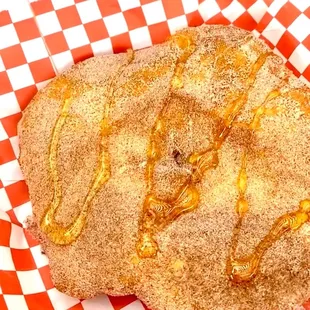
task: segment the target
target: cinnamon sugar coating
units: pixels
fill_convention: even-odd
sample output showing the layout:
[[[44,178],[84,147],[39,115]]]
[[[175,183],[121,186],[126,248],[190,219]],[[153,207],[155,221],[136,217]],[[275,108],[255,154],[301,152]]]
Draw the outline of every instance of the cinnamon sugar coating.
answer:
[[[76,65],[55,79],[36,95],[25,111],[19,126],[21,151],[20,162],[29,189],[34,214],[27,228],[39,240],[50,261],[52,276],[56,287],[64,293],[81,298],[88,298],[103,293],[115,295],[135,294],[153,310],[254,310],[294,309],[310,297],[310,189],[310,155],[308,146],[310,139],[310,92],[263,43],[247,32],[233,27],[205,25],[182,30],[162,44],[139,51],[92,58]]]

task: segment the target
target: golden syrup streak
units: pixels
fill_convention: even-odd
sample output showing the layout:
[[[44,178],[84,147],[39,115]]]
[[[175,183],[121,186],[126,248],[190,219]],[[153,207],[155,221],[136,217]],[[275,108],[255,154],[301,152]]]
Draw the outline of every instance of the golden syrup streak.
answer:
[[[168,98],[164,104],[162,109],[156,119],[153,127],[151,131],[150,140],[147,152],[146,181],[147,179],[147,191],[149,194],[152,190],[152,183],[155,164],[160,157],[159,142],[165,131],[165,125],[162,120],[163,116],[168,108],[170,98]],[[195,49],[195,45],[193,41],[190,37],[189,37],[182,34],[171,37],[171,44],[175,45],[181,49],[182,51],[181,55],[178,59],[175,68],[174,73],[171,79],[170,86],[171,89],[181,88],[183,85],[182,76],[184,67],[187,60],[194,51]]]
[[[228,274],[231,275],[231,266],[235,256],[236,251],[238,244],[238,239],[242,225],[243,219],[248,210],[248,203],[245,196],[247,187],[247,175],[246,171],[247,161],[247,152],[244,152],[242,156],[242,161],[241,166],[237,180],[236,184],[238,192],[238,198],[235,209],[238,216],[237,222],[234,228],[229,253],[226,269]]]
[[[235,255],[238,243],[238,238],[242,224],[242,221],[244,217],[248,210],[248,203],[245,196],[247,187],[247,175],[246,171],[247,159],[247,152],[244,152],[242,156],[242,161],[241,166],[237,180],[237,184],[236,182],[239,197],[238,198],[235,209],[238,216],[238,219],[233,231],[233,235],[231,243],[229,258],[228,262],[227,263],[227,271],[229,272],[230,263],[233,258]]]
[[[255,83],[257,73],[265,63],[267,58],[272,53],[267,53],[260,56],[252,67],[251,72],[247,81],[246,91],[230,104],[226,110],[224,118],[219,131],[214,140],[212,147],[200,153],[194,153],[187,159],[193,166],[192,174],[188,180],[181,186],[179,191],[175,198],[170,201],[166,201],[156,198],[152,192],[153,188],[153,174],[155,165],[160,157],[159,142],[162,135],[164,135],[164,126],[162,120],[167,105],[164,106],[157,119],[151,133],[146,171],[146,175],[148,194],[144,202],[143,213],[140,221],[139,234],[139,238],[136,246],[139,257],[144,258],[150,258],[155,257],[158,251],[158,246],[153,234],[161,230],[180,216],[197,208],[199,203],[199,195],[197,187],[197,183],[201,181],[206,171],[217,167],[218,163],[218,151],[229,134],[234,121],[247,101],[247,95]],[[179,42],[178,46],[183,46],[185,51],[177,63],[175,73],[171,80],[171,88],[179,88],[183,87],[183,83],[182,76],[186,61],[194,51],[193,45],[187,37],[181,35],[174,38],[174,42]]]
[[[284,94],[286,95],[291,99],[292,99],[298,102],[300,106],[300,110],[306,115],[310,115],[310,92],[308,88],[307,89],[303,88],[305,89],[295,89],[291,90]]]
[[[253,279],[257,274],[261,260],[265,252],[279,239],[286,233],[297,230],[309,219],[310,205],[310,200],[305,200],[301,201],[298,210],[284,215],[277,219],[269,232],[259,243],[252,254],[246,257],[236,258],[235,254],[238,242],[238,238],[242,223],[243,218],[248,208],[248,204],[244,197],[246,186],[245,187],[246,180],[245,167],[242,163],[237,183],[237,187],[239,192],[239,197],[236,210],[238,215],[238,219],[233,232],[232,242],[226,268],[229,278],[232,282],[237,283],[247,282]],[[249,127],[254,131],[259,127],[260,120],[266,113],[266,104],[272,100],[283,95],[279,90],[274,90],[268,94],[262,105],[257,110]],[[273,109],[271,113],[275,113]]]
[[[102,186],[107,182],[110,176],[110,166],[108,150],[108,139],[107,135],[109,131],[109,123],[108,125],[109,112],[114,102],[113,96],[116,82],[124,70],[133,60],[133,53],[129,53],[129,62],[121,66],[116,74],[112,79],[108,88],[108,97],[103,118],[101,122],[101,135],[100,150],[97,167],[88,191],[87,195],[84,199],[80,214],[75,219],[73,223],[64,227],[56,222],[55,217],[56,213],[62,202],[62,192],[59,180],[57,165],[57,160],[58,146],[62,129],[68,115],[69,109],[73,96],[71,93],[70,98],[64,100],[60,115],[57,120],[52,135],[49,156],[50,169],[54,186],[54,194],[52,204],[43,217],[41,223],[41,228],[47,235],[52,242],[59,245],[66,245],[72,243],[79,237],[86,222],[87,216],[89,212],[89,208],[93,199]]]
[[[282,109],[278,108],[266,108],[266,104],[270,102],[272,100],[276,98],[281,96],[281,94],[279,90],[272,90],[267,96],[262,104],[256,109],[253,120],[252,121],[249,126],[252,131],[260,128],[260,122],[263,116],[274,115],[275,115]]]
[[[156,163],[160,157],[159,143],[165,132],[165,125],[162,119],[168,107],[170,99],[170,94],[165,103],[163,107],[156,119],[150,135],[150,140],[147,152],[146,179],[147,187],[147,193],[144,203],[142,216],[140,222],[139,235],[139,239],[136,246],[138,254],[141,258],[154,257],[159,249],[153,236],[156,231],[176,216],[176,208],[175,203],[179,200],[178,198],[174,201],[168,202],[157,199],[153,193],[153,176]],[[196,49],[195,45],[192,38],[183,34],[179,34],[171,37],[171,44],[177,47],[181,50],[181,54],[177,61],[174,72],[170,82],[170,93],[172,89],[183,88],[183,80],[182,76],[185,65],[188,59]],[[192,195],[192,200],[188,197],[179,202],[184,204],[184,209],[189,209],[194,206],[198,205],[198,200],[196,203],[196,192],[191,188],[182,188],[181,190],[180,197],[185,191],[188,195]],[[188,202],[190,199],[191,203]]]
[[[153,63],[151,68],[143,68],[134,73],[128,77],[128,81],[123,84],[119,88],[127,94],[136,97],[140,96],[148,90],[153,82],[159,79],[163,76],[168,73],[172,64],[168,59],[168,63],[162,64]],[[119,93],[118,96],[122,96]]]
[[[224,113],[224,117],[221,122],[218,133],[215,137],[213,145],[208,149],[202,152],[198,153],[194,152],[189,158],[188,161],[193,165],[194,177],[195,180],[200,181],[205,171],[206,171],[212,168],[216,168],[218,164],[218,151],[228,136],[235,121],[240,112],[245,105],[248,98],[248,94],[252,88],[255,82],[256,76],[258,72],[265,63],[268,56],[269,56],[273,53],[266,53],[261,55],[253,65],[249,76],[246,82],[247,84],[246,90],[235,100],[229,103]]]
[[[232,282],[237,283],[247,282],[253,279],[256,275],[262,258],[265,252],[279,239],[286,233],[298,230],[303,224],[309,220],[310,208],[310,200],[304,200],[300,202],[298,210],[281,216],[281,217],[276,220],[268,234],[261,240],[251,255],[237,259],[230,256],[227,266],[227,271],[229,278]]]

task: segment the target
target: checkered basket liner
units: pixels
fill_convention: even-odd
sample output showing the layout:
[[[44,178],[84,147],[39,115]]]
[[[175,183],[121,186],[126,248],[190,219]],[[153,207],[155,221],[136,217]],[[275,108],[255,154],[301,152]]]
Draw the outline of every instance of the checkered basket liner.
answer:
[[[128,48],[139,49],[161,42],[177,30],[189,26],[197,26],[203,23],[233,25],[252,31],[257,37],[263,38],[274,51],[283,58],[286,65],[301,79],[306,83],[310,83],[310,0],[142,0],[44,0],[38,1],[16,0],[1,0],[0,8],[8,8],[0,13],[0,310],[53,310],[81,309],[92,310],[142,310],[147,308],[135,296],[119,297],[101,296],[88,300],[81,300],[67,296],[57,291],[51,281],[48,260],[42,252],[39,243],[31,237],[24,228],[24,219],[33,213],[26,185],[17,160],[19,154],[17,126],[23,111],[35,93],[57,75],[73,64],[95,55],[123,52]],[[310,310],[310,305],[306,302],[303,307]]]

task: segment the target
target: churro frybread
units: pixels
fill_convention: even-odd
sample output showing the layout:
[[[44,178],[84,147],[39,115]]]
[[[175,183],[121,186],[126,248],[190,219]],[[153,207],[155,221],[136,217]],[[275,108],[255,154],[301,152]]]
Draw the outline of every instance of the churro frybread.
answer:
[[[21,152],[20,161],[33,205],[33,216],[28,223],[28,230],[40,241],[49,259],[54,284],[63,293],[82,298],[88,298],[103,293],[114,295],[136,294],[151,310],[281,310],[294,309],[310,297],[310,227],[309,223],[310,209],[310,118],[309,89],[291,73],[263,42],[244,30],[228,26],[204,25],[179,31],[164,43],[143,50],[92,58],[76,65],[56,78],[36,95],[25,111],[19,129]]]

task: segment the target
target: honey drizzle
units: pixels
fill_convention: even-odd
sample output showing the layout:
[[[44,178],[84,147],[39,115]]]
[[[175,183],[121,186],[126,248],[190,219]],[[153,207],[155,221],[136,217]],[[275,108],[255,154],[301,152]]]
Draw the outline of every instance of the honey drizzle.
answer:
[[[133,73],[128,77],[128,81],[119,87],[121,90],[132,96],[137,97],[141,95],[147,91],[154,82],[169,72],[171,63],[170,62],[167,64],[160,64],[154,63],[151,68],[143,68]]]
[[[235,210],[238,216],[237,222],[233,230],[233,234],[231,243],[229,259],[227,263],[227,269],[229,273],[230,269],[230,265],[232,260],[235,255],[238,243],[238,237],[240,233],[243,218],[247,212],[249,207],[248,202],[245,196],[247,188],[247,173],[246,171],[248,152],[244,151],[242,155],[241,167],[238,176],[236,185],[238,192],[238,199],[236,205]],[[266,104],[273,100],[281,95],[278,90],[272,90],[266,97],[263,103],[257,108],[251,123],[246,125],[247,128],[251,129],[251,134],[260,127],[260,121],[262,117],[266,114]]]
[[[229,134],[235,120],[247,101],[249,92],[252,88],[255,82],[257,73],[265,63],[268,56],[272,55],[272,53],[266,53],[261,55],[253,65],[247,83],[247,88],[238,98],[230,103],[227,108],[223,119],[220,125],[220,129],[214,140],[213,146],[204,151],[199,153],[195,152],[189,156],[188,160],[192,165],[192,173],[188,180],[182,184],[175,198],[170,200],[160,200],[152,193],[153,189],[153,176],[155,164],[160,157],[159,145],[158,141],[164,133],[164,125],[162,121],[162,117],[167,108],[168,101],[160,113],[151,132],[149,148],[147,153],[148,157],[146,171],[147,188],[148,192],[143,205],[143,213],[140,221],[138,241],[136,247],[139,257],[144,258],[151,258],[155,257],[158,251],[158,245],[154,237],[155,233],[161,230],[180,216],[197,208],[200,199],[197,185],[202,179],[206,171],[218,167],[218,152]],[[179,88],[183,87],[182,76],[186,61],[195,49],[192,48],[183,54],[182,60],[177,62],[175,73],[171,81],[171,88]],[[186,49],[193,44],[186,44],[184,49]]]
[[[161,140],[165,132],[165,125],[162,119],[166,112],[170,102],[172,89],[183,88],[183,73],[186,62],[195,50],[196,47],[192,38],[183,34],[179,34],[171,37],[170,40],[172,46],[177,46],[182,52],[176,63],[173,75],[170,82],[170,87],[169,96],[166,100],[163,107],[157,116],[154,125],[151,130],[150,139],[147,151],[146,180],[147,194],[143,206],[143,213],[140,220],[139,239],[136,245],[138,256],[144,258],[149,257],[153,257],[156,255],[158,248],[157,244],[153,236],[156,230],[165,227],[165,220],[167,224],[179,215],[176,208],[176,203],[184,205],[185,210],[187,205],[190,209],[190,203],[187,199],[186,193],[192,189],[188,188],[182,188],[174,201],[163,201],[156,198],[154,194],[152,194],[153,188],[153,180],[154,170],[156,163],[160,157],[159,141]],[[197,197],[198,193],[193,198]]]
[[[91,202],[99,190],[107,181],[110,177],[110,166],[108,150],[108,141],[109,125],[108,121],[110,109],[114,103],[114,99],[113,96],[116,82],[125,69],[134,59],[134,55],[132,51],[128,51],[128,55],[129,59],[127,63],[121,66],[114,77],[111,80],[108,90],[107,102],[105,108],[103,118],[100,125],[101,138],[100,149],[96,171],[91,182],[87,195],[84,200],[80,214],[75,219],[72,223],[64,227],[56,222],[55,217],[56,213],[60,206],[62,201],[62,192],[57,168],[58,146],[62,129],[69,114],[69,110],[75,93],[73,90],[67,93],[59,116],[53,129],[49,152],[49,164],[54,186],[54,192],[52,204],[46,212],[41,221],[41,229],[49,238],[54,243],[60,245],[66,245],[75,241],[80,235],[85,224]]]
[[[155,123],[151,130],[150,141],[148,146],[147,155],[146,175],[147,187],[147,193],[150,193],[152,191],[153,183],[152,181],[154,172],[154,168],[156,163],[160,156],[159,143],[156,141],[160,141],[165,131],[165,125],[162,120],[163,117],[169,105],[170,96],[165,102],[163,107],[159,113],[156,118]],[[174,44],[180,48],[183,52],[180,57],[179,57],[175,66],[174,73],[171,79],[170,84],[170,95],[171,89],[181,88],[183,85],[183,81],[182,76],[185,64],[187,60],[194,51],[195,50],[195,46],[191,38],[181,34],[171,37],[171,44]]]
[[[267,108],[266,105],[268,103],[272,100],[278,97],[282,96],[282,95],[279,90],[272,90],[266,97],[264,101],[255,111],[255,113],[252,121],[249,126],[249,127],[252,131],[256,130],[260,128],[260,122],[263,116],[265,116],[276,115],[281,109],[277,107]]]
[[[289,98],[298,102],[300,106],[300,110],[306,115],[310,115],[310,96],[309,98],[310,93],[308,89],[292,89],[285,94],[287,94]],[[305,94],[306,92],[307,94],[307,95]],[[303,92],[300,91],[302,90]]]
[[[248,203],[245,196],[246,191],[247,187],[247,176],[246,172],[247,158],[247,152],[244,152],[242,156],[242,161],[241,166],[237,180],[237,188],[239,196],[236,205],[235,209],[237,214],[238,214],[238,219],[233,231],[233,235],[231,243],[230,252],[230,258],[234,257],[235,255],[238,243],[238,238],[240,231],[244,215],[247,213],[248,209]]]
[[[298,210],[281,216],[281,217],[276,220],[268,234],[260,241],[251,255],[237,259],[235,257],[236,250],[243,219],[248,210],[248,203],[245,196],[247,185],[246,162],[247,156],[247,152],[245,151],[242,157],[242,162],[237,181],[237,188],[239,193],[239,197],[236,204],[236,212],[238,216],[237,222],[234,228],[228,260],[227,259],[226,271],[229,278],[232,282],[237,283],[247,282],[253,279],[256,275],[262,258],[264,254],[281,236],[290,231],[294,231],[298,229],[309,219],[310,205],[310,200],[305,200],[301,201]],[[274,90],[269,93],[261,106],[257,109],[252,121],[249,126],[252,131],[256,130],[259,126],[261,118],[266,114],[266,104],[276,98],[282,96],[279,90]]]
[[[237,244],[236,237],[239,233],[241,225],[242,217],[239,218],[235,227],[231,250],[227,265],[227,273],[231,282],[238,283],[247,282],[253,279],[256,275],[262,258],[265,252],[278,240],[286,233],[298,230],[303,224],[309,220],[310,208],[310,200],[302,200],[299,205],[299,210],[283,215],[276,220],[268,234],[262,239],[256,247],[253,254],[238,259],[234,258]]]

